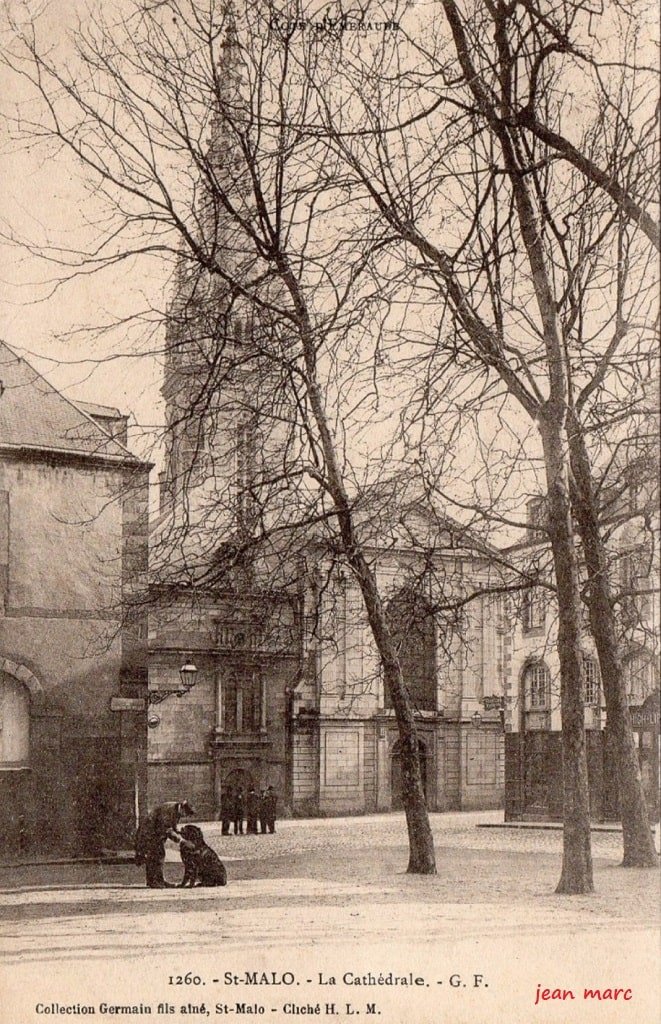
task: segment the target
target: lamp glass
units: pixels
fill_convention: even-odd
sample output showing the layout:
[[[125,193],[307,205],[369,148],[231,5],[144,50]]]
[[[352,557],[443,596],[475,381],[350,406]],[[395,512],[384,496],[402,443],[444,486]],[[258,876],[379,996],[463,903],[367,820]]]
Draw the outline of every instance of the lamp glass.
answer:
[[[197,672],[197,668],[192,661],[187,660],[184,665],[180,668],[179,673],[182,687],[184,692],[188,692],[195,684]]]

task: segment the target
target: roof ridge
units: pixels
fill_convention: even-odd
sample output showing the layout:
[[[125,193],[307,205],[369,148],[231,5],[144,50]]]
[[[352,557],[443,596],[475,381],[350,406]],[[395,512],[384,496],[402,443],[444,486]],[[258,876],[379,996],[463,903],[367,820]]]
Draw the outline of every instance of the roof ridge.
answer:
[[[52,395],[76,413],[83,423],[91,425],[92,429],[96,432],[99,442],[109,442],[112,447],[107,451],[82,448],[61,447],[63,451],[81,452],[91,457],[95,456],[104,457],[111,455],[129,458],[135,461],[136,457],[129,448],[107,431],[90,415],[77,405],[75,401],[69,398],[57,388],[30,362],[4,340],[0,338],[0,353],[4,352],[18,364],[28,368],[35,378],[31,381],[23,382],[23,386],[40,385],[45,389],[44,393]],[[27,447],[40,448],[39,443],[27,442]],[[56,444],[44,445],[42,441],[42,447],[57,448],[62,446]],[[65,436],[69,427],[61,431]],[[2,371],[2,363],[0,359],[0,374]],[[94,445],[94,436],[90,440]]]

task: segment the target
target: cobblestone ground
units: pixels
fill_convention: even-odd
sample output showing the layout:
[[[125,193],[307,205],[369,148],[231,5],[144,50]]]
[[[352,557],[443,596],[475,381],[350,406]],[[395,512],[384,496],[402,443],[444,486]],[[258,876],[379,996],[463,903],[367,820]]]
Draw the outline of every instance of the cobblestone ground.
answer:
[[[567,901],[553,894],[561,866],[562,838],[561,830],[487,827],[502,821],[502,812],[431,814],[435,843],[438,874],[433,878],[407,875],[406,825],[402,814],[359,817],[280,821],[275,835],[222,836],[219,822],[203,823],[204,835],[226,863],[231,884],[223,894],[224,900],[241,899],[269,903],[273,888],[263,884],[268,880],[285,882],[292,895],[297,885],[309,893],[318,885],[318,898],[326,903],[342,899],[338,886],[346,890],[356,886],[356,892],[376,903],[408,900],[421,891],[429,903],[505,903],[567,910]],[[52,917],[97,903],[116,906],[129,896],[137,914],[175,900],[182,910],[192,902],[217,902],[218,894],[209,890],[153,892],[144,889],[142,870],[130,865],[65,864],[0,868],[0,922],[20,913],[26,918]],[[658,918],[658,877],[656,872],[621,869],[622,843],[620,831],[592,832],[596,894],[570,898],[571,911],[585,910],[588,920],[626,919],[632,925],[656,925]],[[166,876],[173,882],[180,881],[182,870],[177,849],[168,849]]]
[[[617,832],[593,833],[596,894],[566,898],[553,894],[560,872],[562,837],[560,830],[477,828],[503,819],[501,813],[432,814],[438,874],[426,877],[406,875],[407,851],[404,815],[279,822],[274,836],[221,836],[219,823],[203,824],[205,834],[228,866],[229,885],[220,890],[146,890],[142,871],[131,864],[105,865],[75,864],[0,868],[0,982],[14,999],[7,1024],[37,1024],[39,999],[82,999],[99,1007],[110,992],[155,1007],[195,993],[171,991],[176,972],[193,972],[209,995],[234,1012],[226,969],[305,972],[298,995],[321,1002],[341,991],[314,987],[320,970],[420,971],[430,991],[412,1006],[398,993],[380,1001],[381,1024],[529,1024],[539,983],[635,985],[636,1006],[599,1006],[598,1022],[657,1022],[659,1009],[655,965],[658,955],[659,873],[621,868],[621,836]],[[298,1003],[273,1002],[270,990],[249,993],[258,1013],[279,1024],[302,1012]],[[490,997],[451,994],[449,979],[453,972],[489,975]],[[593,1016],[577,1006],[575,1012],[551,1017],[560,1024],[591,1021]],[[176,848],[169,851],[166,874],[173,883],[182,877]],[[333,1024],[344,1024],[345,1016],[333,1014]],[[187,1012],[170,1020],[188,1021]]]

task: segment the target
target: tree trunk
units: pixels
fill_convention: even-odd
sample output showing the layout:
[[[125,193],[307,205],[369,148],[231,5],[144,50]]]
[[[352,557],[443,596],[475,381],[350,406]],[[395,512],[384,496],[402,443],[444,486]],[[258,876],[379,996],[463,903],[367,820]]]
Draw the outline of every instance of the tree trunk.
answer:
[[[364,554],[355,530],[351,506],[338,461],[335,445],[326,414],[317,378],[315,338],[307,307],[296,278],[283,254],[277,254],[278,268],[294,304],[307,375],[307,395],[323,452],[327,481],[326,485],[333,501],[344,553],[358,581],[372,632],[384,672],[384,678],[390,689],[401,742],[401,760],[403,780],[403,796],[409,839],[409,873],[436,874],[433,839],[423,790],[415,719],[403,678],[396,647],[387,624],[374,573]]]
[[[541,420],[547,478],[548,522],[556,578],[558,613],[558,652],[560,663],[563,765],[563,803],[564,815],[562,872],[556,891],[563,894],[579,894],[594,892],[590,836],[589,795],[585,739],[583,670],[580,645],[581,623],[581,605],[577,553],[572,524],[566,458],[562,434],[554,423]]]
[[[400,737],[403,786],[403,797],[409,841],[409,861],[406,872],[420,874],[436,874],[434,846],[422,782],[417,733],[415,719],[406,690],[396,649],[388,628],[373,573],[361,552],[356,550],[349,559],[358,579],[373,634],[380,656],[384,672],[384,681],[391,695]]]
[[[584,438],[580,426],[574,419],[571,425],[570,446],[571,463],[574,480],[572,499],[575,516],[582,543],[588,575],[587,601],[591,629],[598,655],[607,712],[608,726],[614,741],[624,848],[623,866],[638,867],[655,867],[658,861],[644,794],[622,671],[608,577],[608,558],[600,531],[593,485]]]

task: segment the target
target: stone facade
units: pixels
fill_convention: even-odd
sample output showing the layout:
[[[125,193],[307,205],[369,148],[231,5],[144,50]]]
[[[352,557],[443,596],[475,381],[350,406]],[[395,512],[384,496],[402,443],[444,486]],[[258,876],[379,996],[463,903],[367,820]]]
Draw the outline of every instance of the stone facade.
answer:
[[[323,814],[362,813],[402,808],[398,728],[384,688],[377,654],[357,585],[342,578],[331,597],[326,589],[327,621],[320,631],[324,641],[313,645],[312,672],[305,673],[296,693],[292,719],[296,779],[300,789],[294,788],[294,808]],[[437,810],[500,806],[503,788],[503,753],[500,715],[484,712],[484,695],[502,696],[504,683],[503,663],[495,657],[506,633],[493,599],[477,598],[453,637],[443,636],[437,619],[430,614],[427,664],[409,657],[404,645],[399,652],[416,715],[418,735],[428,807]],[[396,609],[417,571],[415,550],[394,558],[384,552],[370,551],[371,560],[377,564],[380,589],[388,610]],[[466,550],[461,575],[463,584],[478,587],[485,567],[476,554]],[[458,573],[447,565],[432,567],[425,596],[431,608],[440,598],[433,582]],[[424,604],[414,610],[424,619]],[[419,634],[414,643],[423,643]]]
[[[225,785],[276,786],[284,812],[299,815],[359,814],[401,808],[401,779],[397,725],[384,690],[377,655],[357,587],[318,556],[312,543],[306,553],[307,584],[295,593],[196,594],[195,601],[180,595],[152,613],[150,629],[150,688],[157,693],[176,688],[178,665],[192,657],[198,669],[198,681],[190,694],[169,698],[153,708],[149,742],[149,804],[185,796],[193,801],[203,817],[217,814]],[[485,711],[484,696],[503,698],[507,632],[499,599],[477,597],[461,628],[449,644],[431,618],[427,692],[408,677],[419,706],[417,720],[428,806],[435,810],[501,806],[504,780],[503,737],[500,711]],[[411,551],[397,558],[372,552],[380,562],[379,580],[385,599],[394,605],[410,580],[416,557]],[[461,569],[463,584],[478,587],[487,577],[484,559],[466,550]],[[243,721],[236,722],[236,678],[243,689]],[[321,576],[326,580],[321,594],[317,585]]]
[[[145,677],[145,637],[140,635],[139,615],[130,628],[123,614],[123,598],[136,572],[146,568],[148,467],[134,459],[119,440],[53,390],[31,367],[2,344],[0,348],[0,374],[5,389],[0,401],[0,694],[2,702],[2,751],[0,755],[0,797],[4,808],[1,844],[5,855],[18,856],[36,851],[65,850],[89,853],[125,841],[134,828],[137,766],[144,755],[144,720],[110,711],[111,696],[136,692],[129,681]],[[122,434],[126,423],[115,410],[105,409],[103,414]]]
[[[216,816],[223,787],[230,785],[265,787],[272,784],[283,799],[288,792],[290,759],[288,721],[289,693],[297,682],[298,660],[295,628],[297,611],[286,595],[207,593],[195,600],[176,594],[152,612],[149,631],[151,652],[149,684],[152,694],[166,693],[177,686],[178,670],[184,659],[192,659],[198,671],[195,687],[186,695],[169,697],[151,708],[149,725],[149,803],[153,806],[167,799],[189,798],[202,818]],[[262,611],[267,606],[286,628],[280,644],[264,635]]]
[[[505,810],[507,819],[563,819],[560,672],[557,648],[557,618],[551,589],[537,588],[524,595],[513,609],[512,654],[506,717],[506,765]],[[611,584],[615,603],[625,682],[631,708],[641,708],[646,701],[656,702],[656,730],[635,730],[643,780],[651,816],[658,821],[659,799],[658,661],[660,646],[659,620],[658,503],[656,468],[640,462],[632,468],[636,506],[631,505],[632,489],[624,487],[624,495],[613,504],[610,529]],[[606,707],[600,679],[598,662],[586,612],[582,644],[585,679],[585,720],[591,815],[596,820],[618,820],[619,807],[613,755],[610,750]],[[531,520],[528,543],[518,549],[515,556],[523,562],[544,544]],[[532,515],[538,514],[538,500],[531,502]],[[626,484],[628,468],[621,468],[621,480]]]

